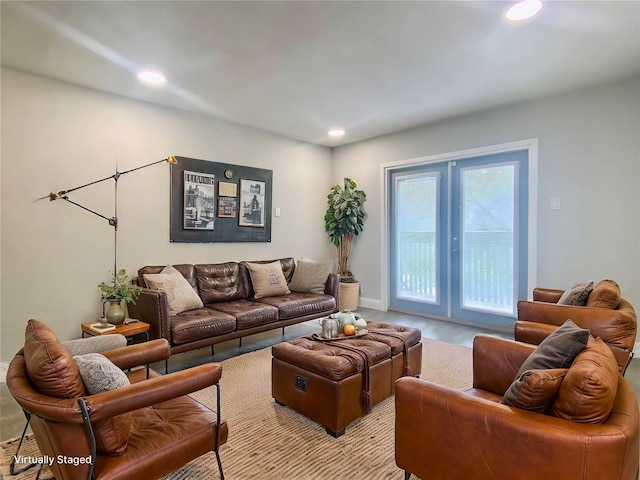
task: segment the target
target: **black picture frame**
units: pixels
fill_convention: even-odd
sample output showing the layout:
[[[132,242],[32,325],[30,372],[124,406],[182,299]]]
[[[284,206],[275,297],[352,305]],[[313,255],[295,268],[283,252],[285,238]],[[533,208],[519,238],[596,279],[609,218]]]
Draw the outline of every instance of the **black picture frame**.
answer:
[[[273,171],[265,169],[176,156],[177,163],[171,164],[170,205],[170,242],[189,243],[228,242],[271,242]],[[205,178],[215,177],[216,183],[214,204],[219,208],[219,182],[232,183],[237,184],[237,215],[223,217],[216,215],[213,229],[185,229],[185,172],[202,173]],[[260,222],[241,220],[243,213],[240,183],[246,180],[264,187],[263,207]]]

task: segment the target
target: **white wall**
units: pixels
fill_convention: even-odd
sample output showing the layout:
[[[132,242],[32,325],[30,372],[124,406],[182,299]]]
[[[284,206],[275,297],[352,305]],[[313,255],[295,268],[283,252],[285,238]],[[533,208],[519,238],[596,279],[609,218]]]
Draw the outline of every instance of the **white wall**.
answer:
[[[273,207],[281,208],[281,216],[272,218],[272,243],[213,243],[195,244],[169,243],[169,165],[164,163],[119,178],[119,199],[118,264],[132,274],[147,264],[216,262],[284,257],[333,259],[336,253],[323,229],[326,195],[332,184],[330,149],[269,134],[265,132],[172,109],[165,108],[10,70],[2,69],[1,220],[1,360],[8,361],[23,344],[25,322],[32,317],[50,324],[61,339],[80,337],[79,323],[97,318],[102,311],[97,283],[108,280],[108,272],[113,269],[113,229],[107,222],[65,202],[33,201],[39,197],[113,174],[116,160],[121,171],[174,155],[269,169],[273,170]],[[70,194],[70,198],[110,218],[113,214],[113,181],[107,182]]]
[[[347,176],[355,180],[368,196],[366,207],[368,214],[365,229],[353,247],[351,269],[361,281],[362,303],[374,305],[381,301],[381,219],[380,164],[535,138],[539,140],[539,159],[537,275],[538,285],[553,288],[566,288],[582,280],[612,278],[620,283],[624,297],[640,311],[640,77],[614,84],[590,88],[452,119],[333,149],[334,181]],[[561,197],[561,211],[550,211],[549,205],[551,195]]]

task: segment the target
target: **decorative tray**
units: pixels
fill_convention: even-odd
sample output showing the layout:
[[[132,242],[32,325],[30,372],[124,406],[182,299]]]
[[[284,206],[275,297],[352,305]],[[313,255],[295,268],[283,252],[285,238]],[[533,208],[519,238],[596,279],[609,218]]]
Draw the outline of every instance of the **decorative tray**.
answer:
[[[354,334],[355,335],[347,336],[345,335],[340,337],[334,338],[327,338],[323,337],[321,333],[313,333],[312,336],[315,340],[324,342],[331,341],[337,341],[357,338],[357,337],[365,335],[369,333],[367,329],[365,327]]]

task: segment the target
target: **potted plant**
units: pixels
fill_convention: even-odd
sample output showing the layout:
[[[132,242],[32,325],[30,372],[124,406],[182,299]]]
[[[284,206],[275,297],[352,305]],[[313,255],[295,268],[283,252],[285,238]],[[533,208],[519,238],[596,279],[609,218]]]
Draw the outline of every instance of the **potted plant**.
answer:
[[[141,287],[135,285],[127,281],[127,274],[125,269],[120,269],[117,274],[111,273],[112,281],[109,283],[102,282],[98,285],[101,291],[103,301],[109,302],[109,306],[106,309],[105,316],[107,321],[112,324],[121,324],[124,320],[126,315],[121,303],[123,299],[127,303],[135,303],[141,291]]]
[[[337,272],[341,277],[339,306],[339,310],[356,310],[359,284],[348,267],[353,238],[362,232],[366,214],[363,206],[366,200],[366,195],[364,191],[357,189],[357,184],[352,180],[345,177],[343,186],[335,185],[330,191],[327,197],[328,205],[324,218],[325,222],[325,229],[332,242],[337,247],[338,265]],[[355,296],[352,294],[355,289]]]

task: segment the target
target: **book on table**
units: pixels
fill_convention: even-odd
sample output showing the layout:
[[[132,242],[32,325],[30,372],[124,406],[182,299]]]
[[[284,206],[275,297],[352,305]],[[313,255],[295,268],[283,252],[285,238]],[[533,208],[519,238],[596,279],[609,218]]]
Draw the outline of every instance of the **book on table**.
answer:
[[[94,323],[89,326],[89,328],[97,333],[104,333],[112,331],[116,329],[116,326],[112,324],[99,322],[98,323]]]

